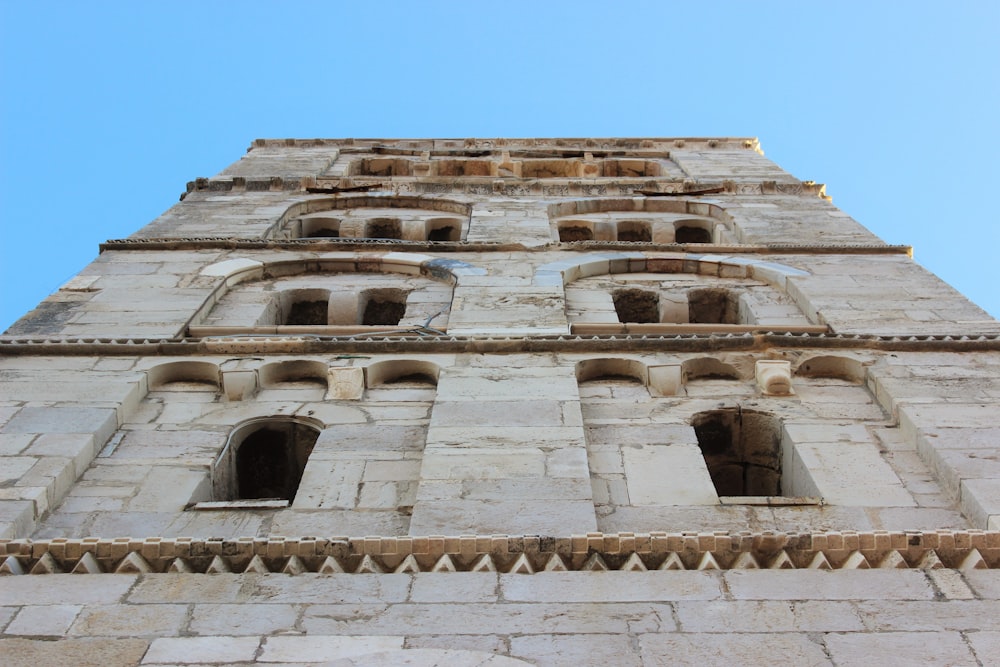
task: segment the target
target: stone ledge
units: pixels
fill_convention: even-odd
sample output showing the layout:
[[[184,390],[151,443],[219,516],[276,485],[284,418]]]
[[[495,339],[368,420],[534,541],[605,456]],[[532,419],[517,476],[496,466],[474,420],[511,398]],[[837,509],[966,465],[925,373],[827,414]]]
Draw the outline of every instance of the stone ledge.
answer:
[[[255,572],[305,573],[378,573],[486,571],[530,574],[543,571],[602,571],[786,569],[1000,569],[1000,532],[996,531],[894,531],[802,533],[590,533],[568,537],[492,535],[405,537],[191,538],[100,538],[33,540],[0,540],[0,574],[196,573]]]
[[[530,352],[608,352],[623,353],[641,351],[673,352],[692,351],[747,351],[789,347],[825,349],[862,349],[886,351],[948,351],[963,352],[1000,350],[1000,334],[946,335],[931,334],[888,336],[852,334],[779,332],[762,330],[739,333],[578,335],[574,334],[520,335],[457,335],[433,336],[368,334],[340,336],[307,335],[218,337],[209,339],[191,338],[42,337],[0,336],[0,355],[39,355],[84,356],[103,354],[119,356],[186,355],[232,353],[251,354],[317,354],[331,352],[404,353],[458,353],[465,352],[506,354]]]

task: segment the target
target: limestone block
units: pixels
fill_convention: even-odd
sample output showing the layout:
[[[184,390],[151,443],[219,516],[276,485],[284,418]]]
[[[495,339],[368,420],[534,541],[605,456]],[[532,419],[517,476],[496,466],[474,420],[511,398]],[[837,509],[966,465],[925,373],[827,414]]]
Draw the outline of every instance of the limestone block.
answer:
[[[916,503],[887,462],[882,458],[875,444],[810,443],[795,443],[794,447],[820,496],[827,502],[834,505],[881,507],[914,507]]]
[[[504,499],[476,500],[454,499],[446,501],[423,501],[418,497],[410,522],[409,535],[499,534],[530,535],[554,535],[564,531],[566,526],[573,526],[584,532],[595,531],[597,527],[593,504],[590,500],[532,500]]]
[[[79,605],[46,605],[33,607],[23,607],[5,631],[7,634],[31,636],[61,636],[66,634],[81,609]]]
[[[334,367],[329,369],[328,376],[328,388],[326,400],[358,400],[363,396],[365,385],[363,368],[358,367]]]
[[[897,664],[935,664],[972,665],[977,663],[963,635],[957,632],[937,632],[853,633],[827,635],[826,644],[832,658],[837,665],[860,664],[875,664],[891,661]]]
[[[248,370],[222,370],[222,377],[223,390],[227,398],[231,401],[240,401],[251,398],[257,392],[257,376],[256,372]]]
[[[642,445],[623,448],[622,454],[630,501],[634,505],[717,505],[719,499],[698,445],[689,443],[675,443],[668,445]]]
[[[677,394],[682,384],[682,379],[681,366],[677,364],[671,365],[653,365],[647,366],[648,374],[648,387],[650,395],[658,397],[667,396],[672,396]]]
[[[236,637],[216,636],[214,637],[166,637],[154,639],[142,660],[142,665],[166,664],[170,665],[190,663],[193,658],[200,662],[253,662],[261,639],[257,637]]]
[[[128,501],[128,512],[160,512],[181,511],[189,503],[212,500],[211,482],[207,470],[194,470],[178,467],[159,466],[150,471],[141,485],[137,494]]]
[[[765,395],[782,396],[793,394],[791,378],[791,366],[789,361],[771,360],[758,360],[755,364],[755,379],[760,389]]]
[[[727,656],[737,655],[747,664],[764,664],[775,663],[817,666],[833,666],[820,645],[803,633],[770,634],[765,641],[761,641],[762,634],[751,633],[741,634],[727,631],[723,633],[699,633],[645,634],[640,637],[639,644],[644,659],[642,663],[645,667],[665,667],[678,664],[705,665],[725,663]]]

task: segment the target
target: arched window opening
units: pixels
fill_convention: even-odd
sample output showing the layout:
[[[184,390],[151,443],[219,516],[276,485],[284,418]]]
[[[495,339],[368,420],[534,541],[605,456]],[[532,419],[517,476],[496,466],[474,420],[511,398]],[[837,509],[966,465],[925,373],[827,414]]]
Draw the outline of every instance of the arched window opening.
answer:
[[[287,325],[328,325],[329,295],[328,290],[295,290],[283,295],[284,307],[282,311],[285,315],[283,323]]]
[[[650,226],[648,222],[640,221],[622,221],[617,223],[617,240],[624,242],[651,242],[652,238]]]
[[[712,235],[710,230],[698,227],[687,225],[678,225],[675,230],[675,241],[678,243],[712,243]]]
[[[691,289],[688,293],[688,318],[690,323],[731,324],[740,324],[738,294],[728,289],[716,288]]]
[[[691,422],[713,483],[719,496],[782,496],[781,476],[782,472],[781,427],[780,420],[770,414],[732,408],[697,413]]]
[[[389,326],[398,325],[405,313],[407,292],[399,289],[384,288],[367,290],[362,293],[359,305],[361,313],[361,324],[366,325]]]
[[[461,221],[454,218],[436,218],[428,221],[427,226],[427,241],[444,241],[455,242],[461,240]]]
[[[235,431],[217,467],[215,485],[217,500],[284,500],[291,503],[294,499],[308,459],[319,436],[319,430],[310,425],[295,421],[277,418],[249,424]],[[228,466],[225,461],[227,454],[231,457]]]
[[[401,221],[397,218],[374,218],[365,223],[365,238],[402,239],[402,228]]]
[[[336,238],[340,236],[340,219],[332,217],[323,217],[302,218],[301,222],[301,237],[308,238]]]
[[[620,322],[625,323],[656,323],[660,322],[659,309],[659,298],[657,292],[635,288],[615,290],[612,295],[614,306]]]
[[[594,240],[593,223],[585,221],[567,221],[559,224],[558,230],[560,242],[589,241]]]

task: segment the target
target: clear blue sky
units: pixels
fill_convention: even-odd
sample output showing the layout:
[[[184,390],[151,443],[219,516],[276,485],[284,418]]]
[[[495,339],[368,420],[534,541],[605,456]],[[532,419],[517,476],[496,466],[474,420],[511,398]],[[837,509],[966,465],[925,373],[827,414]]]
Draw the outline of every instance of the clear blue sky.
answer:
[[[992,313],[999,316],[997,184],[1000,180],[1000,2],[666,2],[516,1],[488,2],[54,2],[0,2],[0,220],[4,228],[0,258],[0,331],[94,259],[102,240],[126,236],[176,202],[187,181],[214,174],[239,157],[256,137],[758,136],[767,155],[799,178],[826,183],[833,202],[889,242],[914,245],[916,259]]]

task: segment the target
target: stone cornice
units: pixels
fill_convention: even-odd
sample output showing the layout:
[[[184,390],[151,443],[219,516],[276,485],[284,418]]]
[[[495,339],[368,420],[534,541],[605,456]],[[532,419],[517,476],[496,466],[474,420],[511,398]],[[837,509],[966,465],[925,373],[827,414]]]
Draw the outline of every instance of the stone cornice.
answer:
[[[958,334],[881,336],[853,334],[772,332],[763,331],[754,333],[577,335],[571,334],[539,336],[496,335],[487,336],[355,334],[342,336],[307,335],[265,335],[223,336],[207,338],[47,337],[0,336],[0,356],[86,356],[103,354],[128,356],[242,354],[306,354],[351,353],[386,354],[415,353],[483,353],[506,354],[541,352],[585,353],[761,351],[773,348],[824,349],[860,349],[882,351],[1000,351],[1000,333],[973,335]]]
[[[403,138],[275,139],[259,138],[254,140],[248,149],[248,153],[257,148],[366,148],[392,147],[407,150],[436,151],[489,150],[495,149],[540,148],[575,150],[593,149],[638,151],[683,148],[690,150],[719,149],[733,150],[738,149],[760,151],[759,139],[752,137],[665,137],[655,138],[643,137],[639,138],[461,138],[409,139]]]
[[[464,193],[475,196],[536,196],[555,197],[644,196],[639,192],[684,195],[691,190],[720,189],[720,195],[744,195],[813,196],[826,198],[825,185],[809,181],[696,181],[648,177],[626,178],[544,178],[450,177],[401,176],[397,177],[301,177],[263,176],[254,177],[218,176],[211,178],[200,177],[188,182],[180,200],[193,192],[305,192],[306,188],[325,187],[359,189],[368,186],[371,190],[396,195]]]
[[[849,254],[912,254],[912,247],[907,245],[867,244],[797,244],[785,243],[752,245],[730,244],[665,244],[640,242],[594,241],[562,242],[530,247],[515,243],[480,243],[433,241],[406,241],[390,239],[309,238],[301,239],[261,239],[226,237],[159,237],[145,238],[112,239],[100,244],[100,252],[111,250],[120,251],[214,249],[253,249],[301,251],[360,250],[378,250],[452,252],[546,252],[556,250],[601,250],[675,252],[688,252],[700,254]]]
[[[664,532],[541,536],[480,535],[411,537],[350,537],[168,538],[100,538],[0,541],[0,574],[107,573],[307,573],[338,574],[487,571],[527,575],[540,571],[791,569],[1000,569],[1000,531],[932,531],[898,531],[787,533]]]

